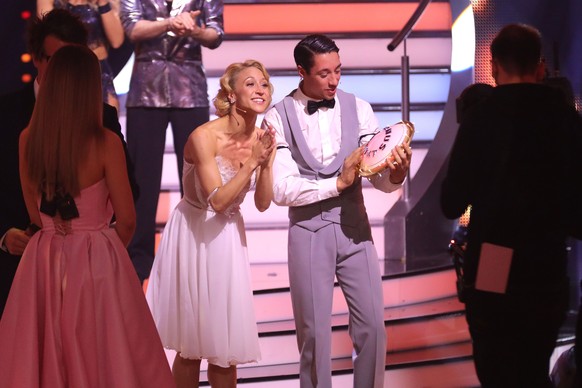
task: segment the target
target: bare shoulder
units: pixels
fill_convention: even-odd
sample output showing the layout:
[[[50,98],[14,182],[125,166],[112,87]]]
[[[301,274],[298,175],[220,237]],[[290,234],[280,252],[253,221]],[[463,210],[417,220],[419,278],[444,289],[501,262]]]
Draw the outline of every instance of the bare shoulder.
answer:
[[[104,134],[106,141],[110,141],[108,142],[115,141],[121,141],[118,135],[110,130],[106,129],[108,128],[103,127],[102,130]]]
[[[196,142],[209,142],[216,139],[217,134],[220,128],[220,119],[216,119],[208,122],[194,129],[190,135],[190,139]]]
[[[204,159],[205,156],[216,154],[216,147],[217,141],[220,131],[221,119],[217,119],[206,123],[196,128],[190,135],[184,151],[184,155],[186,160],[191,163],[195,162],[201,158]]]
[[[119,136],[115,133],[111,131],[104,128],[103,130],[104,134],[104,141],[106,150],[111,148],[109,147],[116,147],[121,146],[121,140]]]
[[[108,162],[119,163],[123,156],[124,159],[125,155],[122,142],[119,136],[113,132],[107,129],[103,130],[104,135],[101,142],[97,143],[98,157],[106,163]]]

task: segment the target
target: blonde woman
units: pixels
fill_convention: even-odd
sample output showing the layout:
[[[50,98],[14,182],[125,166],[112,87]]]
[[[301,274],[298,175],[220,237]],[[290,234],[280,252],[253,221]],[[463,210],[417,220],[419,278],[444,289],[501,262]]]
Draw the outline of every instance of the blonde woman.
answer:
[[[74,387],[118,388],[173,387],[174,383],[167,360],[137,277],[125,247],[132,235],[135,225],[135,215],[121,141],[117,135],[102,126],[100,69],[97,56],[85,46],[69,45],[57,50],[48,64],[30,124],[21,134],[19,158],[23,194],[31,222],[28,232],[32,236],[24,252],[12,285],[0,326],[0,379],[3,388],[57,388]],[[117,220],[113,228],[108,225],[114,212]]]
[[[239,207],[248,191],[254,187],[254,201],[259,212],[269,208],[272,197],[272,164],[274,156],[274,133],[256,127],[257,115],[265,111],[271,103],[272,86],[267,72],[260,62],[250,60],[229,65],[220,81],[220,89],[214,101],[218,118],[194,129],[185,147],[183,180],[184,196],[173,212],[165,228],[149,279],[146,296],[164,345],[178,352],[172,367],[177,387],[198,387],[201,358],[209,361],[208,378],[212,387],[236,387],[236,365],[260,360],[257,329],[253,306],[244,224]]]
[[[124,33],[119,14],[119,5],[118,0],[37,0],[37,14],[41,16],[55,8],[65,9],[78,17],[83,23],[87,29],[88,33],[88,45],[98,57],[101,67],[103,101],[113,106],[119,111],[119,103],[113,82],[114,76],[111,68],[107,60],[109,48],[117,48],[121,46],[124,40]]]

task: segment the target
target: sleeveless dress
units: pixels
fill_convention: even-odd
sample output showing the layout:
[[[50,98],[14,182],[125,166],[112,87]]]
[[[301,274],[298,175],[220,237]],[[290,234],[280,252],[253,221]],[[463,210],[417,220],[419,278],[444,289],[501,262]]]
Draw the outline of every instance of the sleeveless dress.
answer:
[[[21,259],[0,324],[0,386],[4,388],[156,388],[175,387],[167,359],[146,302],[141,286],[126,250],[115,231],[109,225],[113,212],[105,179],[84,189],[75,200],[80,217],[67,222],[41,213],[43,228],[31,238]]]
[[[206,359],[210,363],[222,367],[258,361],[260,357],[257,328],[254,311],[247,246],[243,220],[239,207],[251,185],[254,185],[254,173],[251,181],[230,207],[223,213],[215,213],[202,193],[198,175],[193,165],[184,161],[183,180],[184,196],[172,213],[165,227],[153,265],[146,294],[147,299],[164,346],[180,352],[182,357],[192,359]],[[227,159],[217,155],[216,160],[224,185],[238,172]]]

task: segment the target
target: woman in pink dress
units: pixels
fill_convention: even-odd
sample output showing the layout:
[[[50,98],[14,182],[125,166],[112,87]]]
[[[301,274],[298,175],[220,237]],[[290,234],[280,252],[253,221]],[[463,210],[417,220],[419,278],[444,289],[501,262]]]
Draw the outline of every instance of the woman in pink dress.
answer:
[[[171,371],[137,277],[125,248],[132,235],[135,225],[135,215],[121,141],[117,135],[103,128],[99,60],[88,47],[71,45],[60,48],[50,60],[29,127],[23,131],[20,140],[20,169],[24,198],[31,219],[30,234],[34,234],[26,247],[11,289],[0,325],[0,385],[4,388],[57,388],[74,387],[115,388],[174,387]],[[116,220],[114,227],[109,226],[114,212]]]

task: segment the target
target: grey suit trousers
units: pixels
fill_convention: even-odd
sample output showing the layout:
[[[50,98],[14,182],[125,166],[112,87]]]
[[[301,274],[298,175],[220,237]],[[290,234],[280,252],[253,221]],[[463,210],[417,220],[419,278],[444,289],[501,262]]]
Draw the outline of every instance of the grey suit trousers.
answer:
[[[357,242],[345,236],[357,235],[358,231],[348,226],[332,223],[315,231],[311,231],[296,225],[291,226],[289,232],[289,255],[288,259],[292,304],[297,332],[297,338],[300,355],[300,388],[331,388],[331,318],[334,280],[336,276],[346,300],[349,310],[349,331],[355,351],[354,368],[354,388],[383,388],[383,384],[386,352],[386,335],[383,314],[383,294],[377,254],[373,242],[367,239]]]

